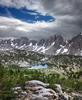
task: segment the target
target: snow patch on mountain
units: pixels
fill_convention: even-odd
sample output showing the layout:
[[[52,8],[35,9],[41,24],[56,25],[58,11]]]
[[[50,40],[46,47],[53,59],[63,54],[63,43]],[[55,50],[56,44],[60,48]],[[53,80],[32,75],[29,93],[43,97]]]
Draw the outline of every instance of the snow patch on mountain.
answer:
[[[31,46],[33,45],[32,42],[28,45]]]
[[[68,49],[66,48],[65,47],[62,53],[62,54],[68,52]]]
[[[61,47],[60,50],[59,48],[56,52],[56,55],[60,53],[62,49]]]

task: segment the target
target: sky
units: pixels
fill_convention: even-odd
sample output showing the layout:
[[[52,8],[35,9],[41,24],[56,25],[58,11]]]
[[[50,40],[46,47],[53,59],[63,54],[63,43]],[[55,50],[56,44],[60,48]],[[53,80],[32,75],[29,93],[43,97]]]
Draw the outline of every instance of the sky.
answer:
[[[61,35],[66,39],[70,39],[75,36],[81,33],[82,31],[82,0],[0,0],[0,37],[20,37],[24,36],[32,39],[39,39],[48,37],[54,35],[54,34]]]

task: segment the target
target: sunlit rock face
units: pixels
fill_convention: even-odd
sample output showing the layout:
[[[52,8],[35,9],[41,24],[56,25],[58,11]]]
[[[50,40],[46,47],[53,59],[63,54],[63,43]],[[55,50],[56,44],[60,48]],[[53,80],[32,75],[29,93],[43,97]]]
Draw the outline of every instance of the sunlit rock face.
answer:
[[[71,100],[71,95],[70,97],[67,93],[63,92],[61,86],[58,84],[54,85],[56,86],[55,89],[57,91],[52,90],[54,89],[48,88],[49,86],[50,85],[37,80],[33,80],[31,81],[26,82],[23,88],[19,87],[17,87],[13,88],[13,89],[15,96],[16,100],[20,100],[18,99],[23,100]]]
[[[37,80],[33,80],[25,82],[24,86],[20,86],[12,88],[13,91],[15,95],[15,99],[18,100],[82,100],[82,95],[77,93],[66,93],[66,92],[62,90],[62,88],[60,84],[54,84],[55,88],[54,86],[54,90],[50,88],[49,89],[49,85],[47,82],[47,84]]]

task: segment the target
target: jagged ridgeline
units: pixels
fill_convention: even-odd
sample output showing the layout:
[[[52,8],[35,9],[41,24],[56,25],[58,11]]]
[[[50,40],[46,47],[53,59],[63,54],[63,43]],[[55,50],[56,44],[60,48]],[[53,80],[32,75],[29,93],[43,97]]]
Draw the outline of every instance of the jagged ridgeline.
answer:
[[[15,37],[10,38],[12,37],[6,38],[0,38],[0,53],[1,51],[5,51],[9,50],[11,51],[15,49],[24,50],[32,51],[42,54],[46,55],[44,54],[51,55],[73,55],[82,56],[82,35],[81,33],[77,35],[70,40],[66,40],[60,35],[55,35],[51,36],[48,38],[43,38],[39,40],[31,40],[26,37],[14,38]]]

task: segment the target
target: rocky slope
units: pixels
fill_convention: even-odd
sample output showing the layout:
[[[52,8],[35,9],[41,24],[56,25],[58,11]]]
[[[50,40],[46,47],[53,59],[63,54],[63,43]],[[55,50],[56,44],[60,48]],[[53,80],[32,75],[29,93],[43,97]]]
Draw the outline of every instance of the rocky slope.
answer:
[[[62,88],[59,84],[55,84],[54,87],[55,87],[54,90],[50,88],[49,89],[49,84],[46,84],[40,81],[34,80],[30,81],[29,81],[24,84],[24,86],[16,87],[15,87],[12,89],[15,95],[15,99],[18,100],[82,100],[82,95],[75,93],[66,93],[66,92],[62,90]]]
[[[4,50],[2,51],[17,49],[23,50],[32,51],[44,54],[51,55],[57,55],[61,54],[72,55],[78,55],[82,56],[82,34],[80,34],[70,40],[66,41],[64,40],[62,36],[58,35],[56,35],[52,36],[47,39],[42,39],[38,41],[34,40],[29,40],[29,39],[25,37],[17,38],[6,38],[2,39],[1,37],[0,42],[0,51]]]

